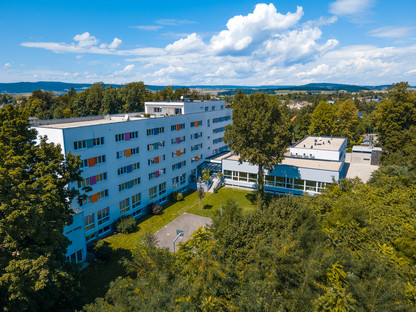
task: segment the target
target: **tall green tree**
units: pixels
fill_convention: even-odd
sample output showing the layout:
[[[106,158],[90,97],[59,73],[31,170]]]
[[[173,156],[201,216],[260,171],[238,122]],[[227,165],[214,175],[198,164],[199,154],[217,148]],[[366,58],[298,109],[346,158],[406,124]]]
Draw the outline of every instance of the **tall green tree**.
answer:
[[[312,118],[311,123],[309,130],[309,135],[321,135],[328,136],[336,132],[335,115],[334,109],[330,103],[322,101],[316,107],[312,114]]]
[[[402,82],[394,85],[388,97],[378,107],[376,111],[377,120],[377,124],[376,124],[379,135],[379,140],[385,153],[392,153],[400,150],[402,146],[406,144],[408,140],[410,128],[416,125],[416,94],[408,89],[409,87],[408,83]]]
[[[336,112],[337,124],[337,130],[336,135],[343,137],[347,137],[349,141],[355,139],[360,135],[357,133],[357,129],[359,122],[358,109],[355,104],[354,101],[350,99],[345,101],[338,104]]]
[[[264,169],[272,170],[283,158],[283,154],[286,150],[291,138],[288,119],[280,105],[280,102],[276,97],[262,93],[258,93],[247,96],[243,96],[240,100],[236,100],[233,104],[232,124],[227,126],[224,136],[224,141],[236,155],[240,157],[240,161],[245,161],[258,166],[258,191],[263,197],[264,193]]]
[[[72,311],[79,301],[79,285],[73,274],[73,266],[66,262],[65,254],[69,241],[63,234],[64,226],[72,222],[71,211],[69,205],[76,192],[67,188],[68,183],[80,179],[78,166],[79,160],[70,154],[63,156],[60,147],[46,142],[45,138],[40,139],[40,144],[36,144],[36,131],[30,128],[27,112],[12,105],[6,105],[0,112],[0,275],[0,305],[4,311]]]

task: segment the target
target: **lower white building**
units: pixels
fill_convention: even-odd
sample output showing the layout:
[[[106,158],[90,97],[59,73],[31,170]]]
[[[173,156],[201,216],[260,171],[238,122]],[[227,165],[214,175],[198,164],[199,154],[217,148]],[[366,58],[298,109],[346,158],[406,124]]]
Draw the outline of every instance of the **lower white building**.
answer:
[[[72,242],[67,254],[68,259],[75,262],[84,261],[86,254],[86,244],[110,233],[113,223],[122,217],[131,216],[137,218],[146,214],[148,206],[154,203],[164,203],[171,192],[181,192],[187,189],[197,174],[197,167],[209,157],[225,151],[227,147],[222,140],[225,126],[231,122],[232,109],[225,109],[225,101],[197,101],[186,100],[179,102],[145,102],[146,115],[138,113],[131,114],[39,121],[34,122],[33,126],[41,136],[46,135],[49,141],[60,144],[63,154],[70,152],[80,156],[83,181],[77,184],[73,183],[69,187],[78,189],[83,193],[86,187],[92,188],[84,197],[72,201],[71,207],[74,211],[74,222],[66,227],[64,233]]]
[[[286,194],[301,195],[305,193],[314,194],[320,193],[327,185],[336,182],[340,179],[345,177],[345,159],[347,147],[347,138],[324,137],[309,136],[290,147],[281,164],[275,166],[273,171],[264,170],[264,175],[265,191],[277,194]],[[248,162],[239,163],[239,157],[230,153],[230,155],[222,159],[222,170],[226,185],[253,189],[257,189],[258,166],[249,164]]]

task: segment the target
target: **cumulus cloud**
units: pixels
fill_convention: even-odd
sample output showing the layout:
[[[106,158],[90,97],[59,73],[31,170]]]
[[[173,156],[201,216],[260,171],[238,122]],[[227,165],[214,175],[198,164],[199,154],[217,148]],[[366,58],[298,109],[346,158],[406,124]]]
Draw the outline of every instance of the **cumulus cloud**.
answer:
[[[199,51],[206,48],[205,44],[202,40],[200,36],[195,33],[193,33],[184,38],[180,39],[171,44],[167,45],[165,49],[166,51],[174,53],[186,53],[194,51]]]
[[[260,43],[272,33],[281,31],[289,28],[295,25],[303,15],[303,8],[298,6],[295,13],[288,13],[285,15],[278,13],[274,5],[272,4],[257,4],[254,11],[246,16],[236,16],[230,19],[226,25],[227,29],[222,31],[217,35],[213,36],[210,41],[210,48],[218,54],[237,52],[239,52],[253,48]]]
[[[375,0],[335,0],[337,1],[331,3],[330,6],[330,13],[340,16],[346,16],[365,13],[364,12],[367,10],[374,4]]]
[[[368,33],[370,36],[384,38],[400,38],[407,37],[411,35],[413,31],[413,27],[397,26],[387,26],[379,28],[373,30]]]
[[[6,62],[3,66],[3,69],[6,69],[12,66],[10,62]]]
[[[89,32],[85,32],[82,34],[74,36],[73,40],[77,42],[78,42],[78,47],[83,48],[88,48],[98,44],[98,41],[95,36],[91,36]]]
[[[117,71],[116,70],[115,75],[125,75],[130,73],[134,70],[135,66],[134,64],[128,64],[130,65],[126,65],[123,70]]]

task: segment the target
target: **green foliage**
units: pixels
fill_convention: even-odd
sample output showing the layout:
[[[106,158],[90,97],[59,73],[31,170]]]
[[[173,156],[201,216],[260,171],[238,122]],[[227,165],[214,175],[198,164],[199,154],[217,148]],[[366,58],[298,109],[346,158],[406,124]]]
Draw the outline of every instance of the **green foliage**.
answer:
[[[283,154],[286,150],[291,140],[289,129],[289,122],[287,117],[284,113],[277,98],[263,93],[257,93],[246,96],[242,94],[237,94],[233,106],[232,124],[227,126],[223,139],[224,141],[235,154],[239,156],[241,161],[245,161],[258,166],[258,192],[263,195],[264,191],[264,169],[271,169],[283,159]]]
[[[204,181],[209,181],[211,177],[210,170],[203,170],[202,173],[203,173],[202,178]]]
[[[408,83],[400,82],[402,83],[395,84],[389,95],[389,97],[378,106],[376,111],[377,121],[377,128],[379,135],[379,140],[383,148],[386,153],[399,151],[408,142],[409,131],[416,123],[416,94],[408,90]]]
[[[358,109],[355,104],[353,100],[347,100],[342,102],[337,105],[336,112],[337,123],[336,126],[336,135],[342,137],[347,137],[349,142],[350,141],[358,138],[357,128],[359,123]]]
[[[176,201],[182,201],[184,197],[182,193],[177,193],[176,197]]]
[[[327,136],[331,135],[335,133],[336,126],[335,121],[335,113],[334,109],[332,105],[326,102],[320,102],[313,112],[311,122],[309,129],[309,135],[320,135]]]
[[[118,220],[115,226],[116,231],[122,233],[130,233],[136,230],[136,220],[132,217],[123,217]]]
[[[0,110],[0,192],[0,305],[6,311],[38,311],[53,310],[68,311],[79,305],[79,284],[72,272],[72,265],[66,262],[65,254],[69,241],[63,234],[64,226],[72,222],[70,200],[76,195],[75,191],[67,188],[68,183],[80,180],[78,165],[78,158],[68,154],[64,157],[59,146],[47,143],[44,137],[37,146],[35,141],[36,132],[30,128],[26,112],[9,104]]]

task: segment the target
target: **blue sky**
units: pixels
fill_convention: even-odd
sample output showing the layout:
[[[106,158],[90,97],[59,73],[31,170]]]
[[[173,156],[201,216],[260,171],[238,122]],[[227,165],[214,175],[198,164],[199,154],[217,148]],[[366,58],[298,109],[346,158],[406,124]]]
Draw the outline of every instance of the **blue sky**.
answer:
[[[414,18],[416,0],[310,0],[262,2],[244,0],[212,1],[97,1],[93,0],[75,1],[30,1],[0,1],[0,32],[2,39],[0,54],[0,82],[43,81],[125,83],[133,81],[142,81],[146,84],[169,85],[286,85],[322,82],[374,85],[405,81],[416,85],[416,23]]]

